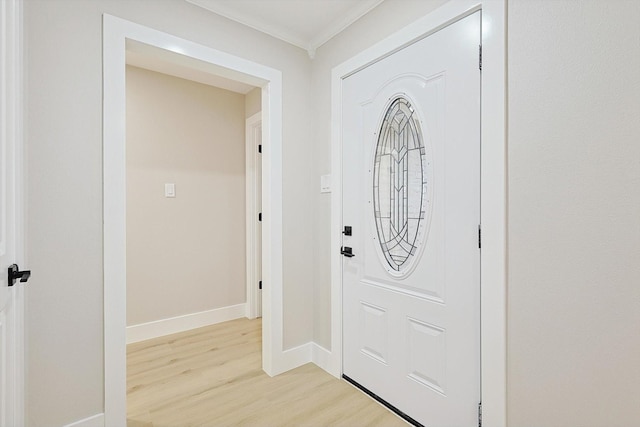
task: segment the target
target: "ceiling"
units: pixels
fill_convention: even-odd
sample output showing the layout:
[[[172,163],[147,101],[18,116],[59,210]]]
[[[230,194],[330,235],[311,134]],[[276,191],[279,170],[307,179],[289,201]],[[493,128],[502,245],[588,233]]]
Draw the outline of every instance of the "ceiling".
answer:
[[[308,51],[311,58],[315,55],[315,50],[382,2],[384,0],[185,0],[193,4],[253,28]],[[170,51],[128,41],[126,60],[127,64],[244,94],[259,86],[264,82],[253,81],[247,76],[238,76],[225,69]]]
[[[256,87],[260,87],[265,83],[254,77],[249,76],[230,70],[174,52],[130,40],[126,41],[126,64],[197,82],[242,94],[246,94]]]
[[[312,59],[316,49],[346,28],[384,0],[185,0],[193,4],[278,38],[308,51]]]

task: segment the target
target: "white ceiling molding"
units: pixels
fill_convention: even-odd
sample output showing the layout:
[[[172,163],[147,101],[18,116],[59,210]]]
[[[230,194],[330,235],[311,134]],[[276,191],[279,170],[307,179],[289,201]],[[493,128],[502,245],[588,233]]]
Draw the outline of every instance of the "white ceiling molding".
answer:
[[[337,35],[377,6],[385,0],[364,0],[353,3],[355,4],[349,9],[349,14],[338,15],[326,26],[324,30],[317,34],[314,38],[310,40],[307,50],[315,52],[315,50]]]
[[[312,60],[317,49],[368,12],[385,0],[207,0],[185,0],[188,2],[272,36],[306,50]]]

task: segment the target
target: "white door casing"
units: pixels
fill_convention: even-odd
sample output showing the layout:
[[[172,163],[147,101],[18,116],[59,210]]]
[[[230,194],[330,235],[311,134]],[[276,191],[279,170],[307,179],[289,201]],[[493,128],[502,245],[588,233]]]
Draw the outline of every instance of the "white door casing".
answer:
[[[262,222],[258,216],[262,209],[262,155],[258,148],[262,143],[262,114],[259,112],[250,117],[246,121],[245,135],[246,141],[246,229],[247,236],[246,249],[246,296],[247,300],[246,309],[246,318],[253,319],[262,316],[262,291],[259,287],[262,277]]]
[[[203,45],[106,14],[103,18],[103,195],[104,285],[105,425],[126,425],[126,246],[125,199],[126,193],[125,168],[125,67],[127,42],[133,42],[177,53],[188,60],[195,59],[206,65],[211,73],[254,86],[262,88],[262,111],[263,169],[262,173],[264,217],[262,239],[263,281],[266,285],[263,292],[262,365],[266,373],[273,376],[298,366],[298,359],[290,357],[283,347],[282,218],[282,75],[280,71]]]
[[[9,286],[8,277],[8,267],[16,262],[24,269],[24,257],[22,243],[24,238],[23,225],[23,201],[22,105],[22,2],[15,0],[7,0],[0,3],[0,95],[0,167],[0,427],[24,426],[24,283],[16,282],[13,286]]]
[[[478,245],[478,228],[480,221],[480,72],[479,68],[480,12],[476,12],[347,77],[343,84],[343,226],[351,225],[353,235],[343,237],[344,246],[352,247],[355,257],[345,258],[343,266],[344,374],[421,423],[440,426],[470,426],[477,422],[477,407],[480,400],[480,251]],[[384,148],[378,140],[386,141]]]

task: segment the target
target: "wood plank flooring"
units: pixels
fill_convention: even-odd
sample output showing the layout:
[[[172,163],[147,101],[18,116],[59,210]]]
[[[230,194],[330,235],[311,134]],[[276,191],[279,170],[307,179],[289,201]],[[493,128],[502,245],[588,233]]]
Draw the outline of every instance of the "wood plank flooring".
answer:
[[[274,427],[279,426],[407,426],[405,422],[370,398],[345,382],[331,376],[311,363],[271,379],[261,368],[261,320],[238,319],[233,321],[129,345],[127,349],[127,369],[128,427],[236,426]]]

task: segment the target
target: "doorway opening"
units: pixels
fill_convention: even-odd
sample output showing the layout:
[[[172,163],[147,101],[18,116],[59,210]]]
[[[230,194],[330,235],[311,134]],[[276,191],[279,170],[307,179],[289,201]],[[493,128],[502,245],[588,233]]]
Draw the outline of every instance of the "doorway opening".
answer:
[[[247,185],[256,181],[255,172],[256,156],[245,155],[245,125],[247,114],[261,121],[259,88],[177,65],[169,52],[127,42],[126,92],[127,100],[126,122],[127,250],[127,344],[244,317],[255,318],[257,300],[253,296],[261,278],[256,270],[261,260],[260,237],[253,234],[261,232],[257,208],[247,204],[245,213],[245,200],[254,200],[262,190],[261,185]]]
[[[127,420],[129,426],[156,412],[158,401],[169,396],[182,401],[202,391],[199,373],[207,372],[210,380],[225,374],[214,367],[229,360],[228,353],[251,362],[247,370],[259,369],[261,350],[261,320],[255,320],[260,309],[259,286],[261,258],[259,216],[259,203],[245,203],[261,199],[261,154],[258,148],[261,137],[260,89],[208,74],[194,74],[194,69],[181,68],[164,61],[166,51],[152,56],[135,43],[127,43],[126,93],[127,279]],[[242,343],[243,351],[233,351],[234,343]],[[245,138],[246,123],[252,124]]]
[[[126,421],[126,342],[127,276],[126,259],[127,227],[126,115],[126,79],[125,68],[128,50],[147,54],[156,61],[164,62],[176,69],[202,76],[207,75],[224,79],[231,83],[261,88],[261,146],[262,171],[261,175],[262,227],[263,233],[259,242],[262,254],[262,281],[267,285],[262,300],[262,368],[268,375],[276,375],[286,369],[282,361],[282,253],[281,138],[282,128],[281,105],[282,100],[281,75],[279,71],[158,31],[105,14],[103,30],[104,103],[103,132],[104,212],[104,280],[105,424],[124,425]],[[180,187],[168,185],[164,189],[169,196],[179,194]],[[256,312],[255,306],[250,310],[243,304],[240,315]],[[174,285],[180,287],[179,277]]]

